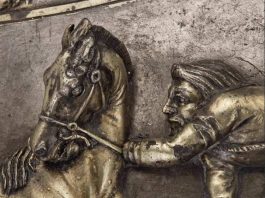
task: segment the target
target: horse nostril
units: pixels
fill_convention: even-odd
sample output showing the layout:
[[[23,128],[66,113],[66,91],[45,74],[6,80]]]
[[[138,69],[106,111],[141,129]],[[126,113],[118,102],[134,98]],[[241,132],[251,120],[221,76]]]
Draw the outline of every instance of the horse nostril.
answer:
[[[35,151],[35,155],[38,157],[44,157],[45,156],[47,152],[46,148],[41,148]]]
[[[43,157],[47,154],[47,150],[44,142],[42,141],[38,146],[34,153],[36,153],[34,154],[38,157]]]

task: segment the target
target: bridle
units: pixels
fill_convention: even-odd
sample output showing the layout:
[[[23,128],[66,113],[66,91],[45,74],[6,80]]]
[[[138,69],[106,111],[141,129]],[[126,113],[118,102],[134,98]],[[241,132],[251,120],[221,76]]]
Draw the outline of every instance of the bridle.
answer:
[[[90,77],[90,81],[93,83],[92,87],[88,96],[79,109],[78,113],[75,115],[74,120],[73,122],[66,123],[58,120],[54,118],[44,115],[41,114],[39,117],[42,121],[49,123],[51,123],[64,127],[73,132],[82,132],[103,145],[121,154],[122,154],[122,148],[101,137],[100,137],[93,132],[93,131],[79,127],[77,123],[76,122],[82,114],[84,112],[85,108],[90,101],[93,95],[95,88],[96,84],[99,84],[101,91],[103,104],[105,104],[105,96],[103,90],[103,88],[101,82],[101,74],[97,66],[91,73]]]
[[[67,123],[62,122],[50,117],[42,115],[40,115],[39,118],[44,121],[46,122],[55,124],[60,126],[65,127],[69,130],[73,132],[81,132],[87,135],[98,142],[119,153],[122,154],[122,148],[117,146],[109,141],[100,137],[90,130],[84,129],[78,126],[79,125],[75,122],[71,122]]]

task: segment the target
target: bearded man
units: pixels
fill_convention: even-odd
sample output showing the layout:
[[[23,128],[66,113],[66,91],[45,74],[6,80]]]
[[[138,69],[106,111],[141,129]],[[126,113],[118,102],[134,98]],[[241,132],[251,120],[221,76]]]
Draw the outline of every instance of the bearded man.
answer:
[[[172,66],[171,72],[173,80],[169,89],[168,100],[162,111],[168,115],[168,119],[172,126],[174,136],[160,139],[145,139],[138,141],[130,141],[125,144],[123,153],[125,160],[140,166],[161,167],[166,167],[184,163],[199,155],[205,171],[204,172],[205,180],[208,192],[211,198],[232,198],[237,197],[238,175],[238,171],[243,167],[265,167],[265,144],[264,121],[264,87],[253,84],[247,84],[247,80],[236,70],[230,66],[220,61],[202,61],[189,64],[176,64]]]

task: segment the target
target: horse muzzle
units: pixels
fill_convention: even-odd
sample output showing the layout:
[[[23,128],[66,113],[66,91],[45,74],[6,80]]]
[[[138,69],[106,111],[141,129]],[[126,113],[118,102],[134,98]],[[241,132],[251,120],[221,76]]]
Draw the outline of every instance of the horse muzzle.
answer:
[[[56,144],[57,144],[58,138],[56,137],[60,128],[59,130],[58,126],[47,124],[46,122],[39,120],[39,121],[36,126],[34,132],[31,136],[29,142],[29,146],[34,153],[34,154],[37,158],[41,160],[45,159],[49,156],[51,151]]]

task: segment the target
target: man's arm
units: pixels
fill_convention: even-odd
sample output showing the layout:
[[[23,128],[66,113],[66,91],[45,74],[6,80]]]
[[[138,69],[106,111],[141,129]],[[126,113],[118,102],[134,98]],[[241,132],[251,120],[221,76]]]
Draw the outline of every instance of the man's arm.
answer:
[[[198,133],[192,124],[189,124],[184,127],[184,129],[173,138],[138,141],[127,142],[124,147],[123,152],[124,157],[126,161],[129,161],[136,164],[146,166],[161,167],[165,167],[170,166],[181,163],[187,161],[197,154],[205,148],[205,143],[203,138],[200,133]]]
[[[204,110],[202,114],[195,117],[193,121],[185,125],[183,129],[179,132],[172,138],[163,139],[147,140],[127,142],[124,147],[123,151],[124,159],[127,161],[140,165],[145,166],[162,167],[169,166],[186,162],[212,145],[223,139],[227,134],[231,132],[233,127],[237,121],[238,117],[238,112],[234,109],[223,109],[221,112],[219,108],[216,109],[216,112],[212,111],[212,105],[206,110]],[[211,111],[207,110],[210,109]]]

